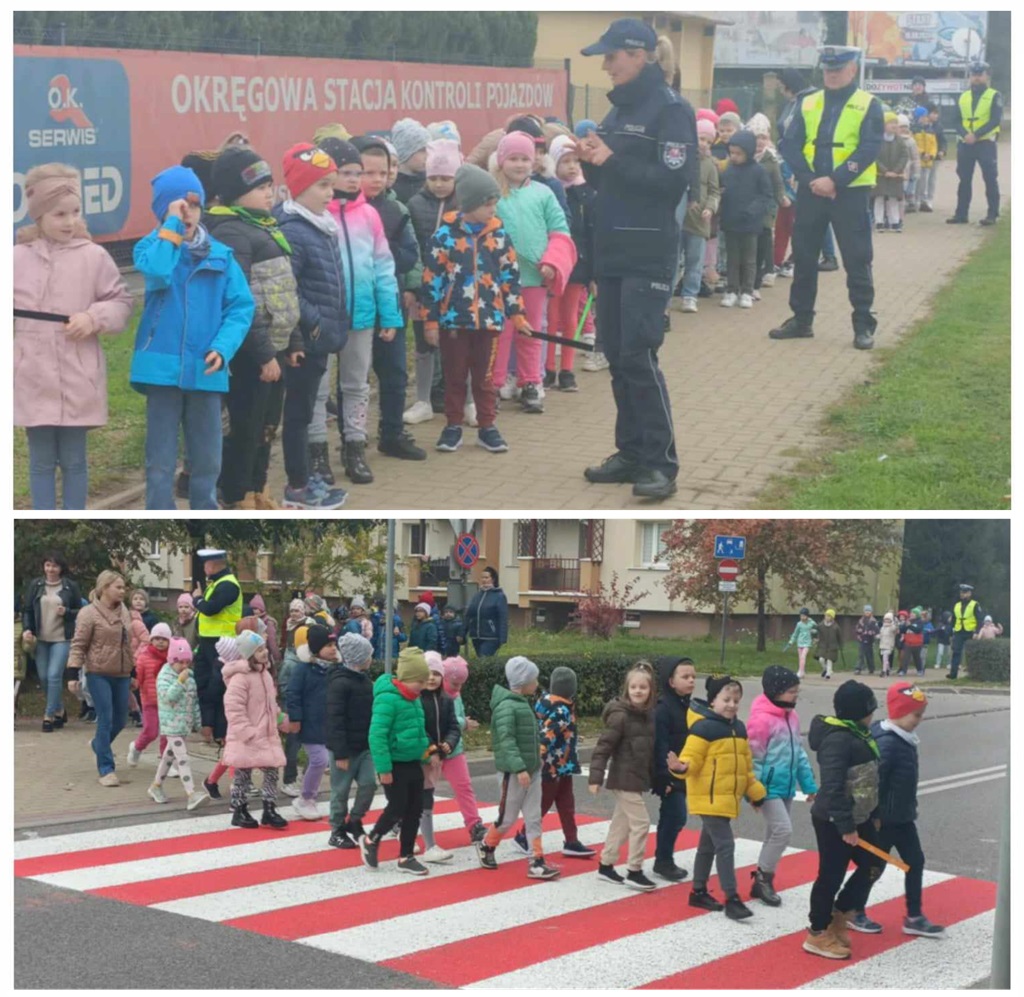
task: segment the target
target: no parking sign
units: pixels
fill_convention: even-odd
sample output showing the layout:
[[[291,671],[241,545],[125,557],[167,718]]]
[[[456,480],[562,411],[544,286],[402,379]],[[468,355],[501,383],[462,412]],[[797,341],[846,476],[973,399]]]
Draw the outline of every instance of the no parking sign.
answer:
[[[478,540],[471,533],[462,533],[457,538],[454,550],[455,561],[464,569],[470,569],[479,561],[480,551]]]

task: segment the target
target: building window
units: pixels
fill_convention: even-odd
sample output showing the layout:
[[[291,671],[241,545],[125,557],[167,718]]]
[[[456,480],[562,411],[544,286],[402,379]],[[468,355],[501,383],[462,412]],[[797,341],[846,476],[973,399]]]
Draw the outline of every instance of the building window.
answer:
[[[161,551],[160,542],[157,540],[151,540],[149,544],[149,550],[146,556],[149,559],[159,559],[161,556]]]
[[[601,519],[594,520],[581,520],[579,532],[579,557],[598,563],[603,562],[604,530],[605,521]]]
[[[664,559],[665,549],[665,538],[671,526],[667,521],[659,523],[647,523],[641,524],[641,564],[642,568],[667,570],[668,566]]]
[[[427,553],[427,520],[421,520],[407,526],[409,539],[408,553],[412,556],[421,556]]]
[[[546,555],[547,526],[546,520],[519,520],[518,525],[518,541],[517,548],[519,557],[542,557]]]

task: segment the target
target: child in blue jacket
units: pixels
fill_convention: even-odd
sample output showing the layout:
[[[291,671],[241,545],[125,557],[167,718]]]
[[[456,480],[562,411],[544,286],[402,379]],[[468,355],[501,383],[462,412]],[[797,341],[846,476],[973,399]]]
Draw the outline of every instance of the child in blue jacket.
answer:
[[[133,256],[136,268],[145,277],[145,304],[136,335],[130,378],[132,387],[147,398],[146,463],[146,509],[175,510],[173,486],[178,453],[179,428],[183,428],[190,468],[190,509],[217,510],[216,487],[222,464],[221,402],[228,389],[228,366],[248,333],[256,307],[246,279],[229,248],[211,237],[200,221],[206,194],[196,174],[186,167],[172,166],[152,179],[152,208],[160,225],[136,245]]]

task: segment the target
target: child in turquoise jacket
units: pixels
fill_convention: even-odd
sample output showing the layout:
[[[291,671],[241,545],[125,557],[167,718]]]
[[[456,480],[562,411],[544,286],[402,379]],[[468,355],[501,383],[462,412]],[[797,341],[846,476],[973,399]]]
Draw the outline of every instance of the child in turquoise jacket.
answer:
[[[817,626],[810,617],[809,609],[805,607],[800,609],[800,618],[795,626],[794,631],[785,647],[787,649],[796,643],[799,663],[798,678],[804,678],[807,657],[810,649],[818,634]]]
[[[147,397],[146,462],[146,509],[151,510],[176,510],[173,488],[178,452],[179,428],[183,428],[190,469],[190,509],[217,510],[216,488],[221,469],[222,440],[221,402],[228,389],[228,366],[247,335],[256,309],[248,283],[230,248],[211,237],[199,220],[206,193],[194,171],[175,165],[154,177],[152,207],[160,225],[136,245],[133,256],[136,268],[145,277],[145,305],[137,330],[130,376],[132,387]]]

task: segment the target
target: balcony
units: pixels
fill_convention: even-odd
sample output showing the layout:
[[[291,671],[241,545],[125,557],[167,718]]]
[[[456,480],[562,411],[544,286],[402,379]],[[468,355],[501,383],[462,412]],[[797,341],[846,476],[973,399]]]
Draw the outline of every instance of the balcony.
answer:
[[[554,558],[540,557],[530,560],[530,579],[529,590],[559,593],[580,593],[580,560],[573,558]]]
[[[448,557],[441,558],[420,560],[419,587],[428,588],[440,588],[447,587],[450,577],[450,561]]]

